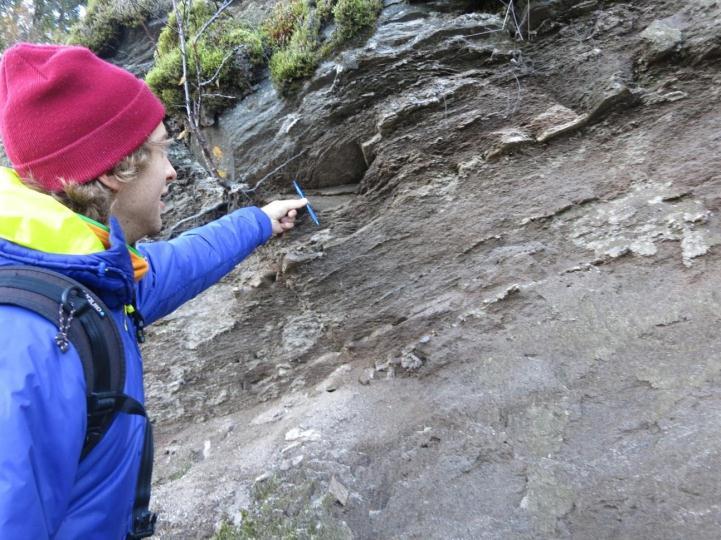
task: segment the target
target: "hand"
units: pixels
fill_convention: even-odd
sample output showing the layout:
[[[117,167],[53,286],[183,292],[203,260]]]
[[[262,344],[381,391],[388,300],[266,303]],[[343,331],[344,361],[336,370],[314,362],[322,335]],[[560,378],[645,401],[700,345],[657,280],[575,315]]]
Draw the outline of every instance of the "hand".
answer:
[[[270,218],[272,227],[273,234],[280,234],[293,228],[295,219],[297,214],[297,210],[305,206],[309,202],[305,199],[278,200],[270,203],[260,209]]]

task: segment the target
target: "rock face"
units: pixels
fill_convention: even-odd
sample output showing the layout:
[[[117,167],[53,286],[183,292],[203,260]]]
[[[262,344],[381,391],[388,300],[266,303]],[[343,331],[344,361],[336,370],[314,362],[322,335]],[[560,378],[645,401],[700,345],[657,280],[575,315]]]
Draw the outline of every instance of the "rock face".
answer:
[[[201,538],[220,530],[234,538],[716,538],[721,517],[721,297],[718,292],[721,275],[721,171],[718,46],[719,2],[670,0],[632,2],[533,2],[546,10],[542,29],[510,33],[507,13],[468,12],[468,5],[387,3],[374,36],[321,66],[294,98],[282,100],[268,84],[219,119],[212,131],[214,143],[232,148],[237,180],[253,184],[287,161],[256,190],[264,199],[291,194],[288,179],[297,176],[320,211],[320,228],[304,217],[296,230],[260,249],[220,284],[151,329],[145,350],[149,405],[159,433],[153,506],[160,511],[159,538]],[[202,206],[213,206],[213,188],[206,189]]]

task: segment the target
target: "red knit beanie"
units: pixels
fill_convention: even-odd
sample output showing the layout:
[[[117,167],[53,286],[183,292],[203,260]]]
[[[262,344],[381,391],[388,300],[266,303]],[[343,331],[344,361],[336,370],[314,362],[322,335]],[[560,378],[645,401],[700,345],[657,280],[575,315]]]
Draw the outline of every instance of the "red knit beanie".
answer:
[[[84,47],[27,44],[21,43],[7,50],[0,60],[0,132],[7,155],[21,177],[32,177],[48,191],[61,191],[60,179],[80,183],[88,182],[109,171],[122,159],[140,147],[164,117],[164,107],[146,84],[127,71],[102,60]]]

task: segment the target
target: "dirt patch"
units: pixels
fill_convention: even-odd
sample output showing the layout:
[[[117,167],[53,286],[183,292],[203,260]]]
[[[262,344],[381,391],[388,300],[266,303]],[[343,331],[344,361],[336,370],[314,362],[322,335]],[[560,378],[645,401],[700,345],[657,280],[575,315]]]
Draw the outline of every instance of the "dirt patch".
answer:
[[[242,106],[228,117],[229,140],[242,141],[234,162],[257,176],[271,166],[253,162],[261,154],[274,164],[301,148],[318,157],[336,141],[355,140],[367,167],[353,192],[322,209],[318,228],[305,217],[293,233],[257,252],[204,299],[205,313],[189,305],[153,329],[147,346],[148,398],[160,434],[154,505],[162,511],[160,537],[206,537],[221,526],[242,529],[244,511],[264,523],[252,486],[263,473],[275,480],[282,513],[295,516],[299,537],[310,537],[309,515],[357,538],[446,538],[715,537],[719,518],[719,373],[719,197],[718,68],[711,59],[716,32],[704,23],[721,8],[714,2],[599,2],[565,12],[529,40],[514,39],[505,32],[473,36],[501,28],[504,16],[435,9],[433,5],[389,4],[371,41],[323,66],[293,104],[263,97],[258,124],[243,131],[231,118],[246,118]],[[673,51],[647,62],[649,26],[670,17],[684,21]],[[284,175],[308,176],[317,164],[305,156],[265,186],[264,198],[287,194]],[[294,129],[278,134],[279,120],[291,110],[300,120]],[[585,120],[541,141],[537,135],[586,115]],[[525,133],[523,141],[504,139],[508,133]],[[695,59],[691,70],[678,58]]]

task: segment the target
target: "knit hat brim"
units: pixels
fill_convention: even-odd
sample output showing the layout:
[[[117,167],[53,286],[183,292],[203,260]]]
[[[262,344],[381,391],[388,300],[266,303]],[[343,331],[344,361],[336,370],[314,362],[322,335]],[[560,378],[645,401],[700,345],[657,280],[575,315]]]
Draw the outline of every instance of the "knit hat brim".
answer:
[[[146,139],[163,119],[165,114],[164,107],[147,86],[143,84],[135,97],[126,107],[93,131],[57,152],[36,160],[25,163],[15,162],[12,155],[8,156],[20,175],[27,178],[42,179],[43,187],[49,191],[61,191],[64,181],[84,183],[92,180],[112,169],[119,161],[139,148],[146,141],[135,138],[117,138],[118,133],[146,133]],[[142,101],[143,107],[138,106]]]
[[[5,51],[0,60],[0,132],[8,157],[21,177],[31,178],[48,191],[63,190],[63,182],[86,183],[107,172],[142,145],[164,118],[165,108],[146,83],[127,71],[101,59],[85,47],[20,43]]]

